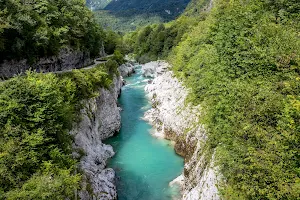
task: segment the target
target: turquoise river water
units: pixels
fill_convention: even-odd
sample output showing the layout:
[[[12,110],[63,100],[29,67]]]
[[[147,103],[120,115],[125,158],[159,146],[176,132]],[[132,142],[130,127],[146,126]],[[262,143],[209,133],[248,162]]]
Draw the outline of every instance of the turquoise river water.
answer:
[[[116,171],[118,196],[118,200],[170,200],[179,196],[178,188],[170,188],[168,183],[181,174],[183,167],[183,159],[175,154],[173,147],[169,141],[152,137],[150,133],[152,126],[140,118],[142,118],[146,110],[150,109],[151,106],[147,100],[144,88],[148,80],[143,78],[141,74],[140,68],[137,68],[137,72],[130,77],[125,79],[127,83],[122,89],[122,93],[119,99],[119,102],[123,110],[121,113],[122,121],[122,127],[118,135],[105,141],[105,143],[112,145],[116,154],[108,163],[108,167],[112,168]]]

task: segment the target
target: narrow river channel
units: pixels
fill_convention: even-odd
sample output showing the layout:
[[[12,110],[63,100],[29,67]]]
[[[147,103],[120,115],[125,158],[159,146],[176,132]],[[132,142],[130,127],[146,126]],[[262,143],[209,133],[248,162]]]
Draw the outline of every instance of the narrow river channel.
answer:
[[[181,174],[183,167],[183,159],[176,155],[170,141],[155,138],[150,135],[150,131],[154,128],[142,119],[144,112],[151,107],[144,90],[147,80],[141,74],[141,68],[137,66],[136,73],[126,79],[127,84],[122,89],[122,93],[119,102],[123,110],[121,113],[122,121],[122,127],[118,135],[105,141],[105,143],[112,145],[116,154],[109,162],[107,166],[114,169],[118,178],[117,182],[118,200],[170,200],[179,196],[179,189],[169,187],[169,182]]]

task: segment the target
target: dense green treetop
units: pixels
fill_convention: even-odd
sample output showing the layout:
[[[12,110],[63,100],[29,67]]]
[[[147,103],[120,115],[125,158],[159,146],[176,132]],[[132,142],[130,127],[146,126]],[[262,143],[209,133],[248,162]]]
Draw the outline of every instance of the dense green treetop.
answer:
[[[99,49],[105,36],[102,29],[97,24],[94,20],[92,13],[89,9],[85,7],[85,1],[81,0],[0,0],[0,62],[6,59],[17,59],[26,58],[32,61],[40,57],[54,55],[58,54],[61,48],[68,47],[78,50],[90,52],[93,57],[99,53]]]

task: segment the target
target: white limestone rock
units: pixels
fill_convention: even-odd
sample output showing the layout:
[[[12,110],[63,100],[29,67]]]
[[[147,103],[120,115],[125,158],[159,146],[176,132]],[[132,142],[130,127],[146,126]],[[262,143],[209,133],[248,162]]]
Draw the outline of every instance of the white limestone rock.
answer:
[[[169,183],[169,186],[174,187],[175,185],[179,185],[179,186],[183,187],[184,181],[184,175],[182,174]]]
[[[150,62],[143,65],[142,66],[142,70],[141,68],[142,74],[144,77],[148,77],[152,78],[157,77],[157,75],[162,73],[163,72],[167,69],[168,65],[164,64],[166,63],[162,61],[157,61],[153,62]]]
[[[209,164],[201,153],[202,147],[206,140],[206,135],[204,127],[199,123],[199,119],[201,116],[201,107],[199,106],[195,107],[185,103],[185,100],[188,94],[188,90],[174,77],[172,72],[167,69],[170,68],[168,63],[160,61],[145,64],[145,74],[151,74],[156,78],[145,87],[152,104],[152,109],[146,112],[144,118],[157,128],[156,135],[167,138],[176,141],[175,149],[178,154],[185,156],[185,171],[183,180],[182,191],[183,195],[182,199],[187,200],[218,200],[220,199],[216,185],[218,181],[218,177],[213,162],[214,158]]]
[[[133,62],[126,62],[126,63],[121,65],[120,67],[119,65],[119,71],[122,77],[127,77],[134,73],[135,73],[134,64]]]
[[[121,123],[120,120],[120,109],[117,105],[117,99],[121,89],[122,84],[121,77],[115,77],[112,85],[109,90],[102,88],[100,90],[100,96],[84,101],[84,107],[81,111],[81,121],[75,126],[71,132],[75,139],[74,148],[75,149],[74,156],[79,156],[78,152],[85,155],[81,158],[80,167],[83,171],[85,180],[82,184],[83,190],[79,192],[79,197],[84,200],[92,199],[103,200],[110,200],[118,198],[115,185],[115,174],[113,169],[106,169],[106,161],[114,155],[113,148],[109,145],[103,144],[102,140],[112,136],[120,130]],[[93,194],[87,189],[89,184],[92,189]]]
[[[218,190],[216,186],[218,179],[215,172],[216,168],[213,166],[213,162],[211,162],[209,166],[208,166],[203,170],[202,168],[203,174],[200,176],[195,173],[199,173],[200,165],[202,164],[198,163],[203,161],[200,158],[195,168],[196,170],[193,171],[193,175],[189,176],[192,177],[196,177],[196,186],[190,187],[192,189],[185,191],[183,198],[185,200],[214,200],[219,200],[220,198],[218,194]],[[190,181],[189,178],[188,181]]]

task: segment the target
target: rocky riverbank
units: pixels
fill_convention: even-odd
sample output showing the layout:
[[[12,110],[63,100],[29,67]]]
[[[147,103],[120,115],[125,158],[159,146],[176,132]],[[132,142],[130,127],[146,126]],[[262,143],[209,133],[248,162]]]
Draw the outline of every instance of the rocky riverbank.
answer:
[[[145,87],[152,104],[152,109],[151,109],[145,113],[145,119],[149,121],[157,130],[154,134],[154,136],[161,137],[175,141],[175,150],[177,153],[185,158],[185,163],[183,177],[179,178],[178,179],[177,183],[182,183],[182,199],[187,200],[216,200],[220,199],[216,185],[218,180],[215,168],[213,164],[213,156],[209,158],[203,153],[203,149],[206,139],[206,133],[204,127],[199,123],[199,119],[201,116],[201,106],[196,107],[185,103],[185,100],[188,94],[188,90],[174,77],[172,72],[169,69],[170,67],[168,63],[161,61],[148,63],[143,66],[144,70],[144,75],[150,77],[155,77],[154,80]]]
[[[100,88],[100,96],[82,102],[84,106],[80,113],[80,122],[76,124],[71,132],[75,139],[74,147],[75,151],[73,156],[77,157],[82,156],[80,163],[80,168],[83,172],[84,175],[82,185],[82,189],[78,192],[78,196],[83,200],[95,199],[108,200],[117,199],[117,193],[115,183],[115,174],[114,170],[110,168],[106,168],[106,161],[115,154],[111,146],[102,143],[102,140],[112,136],[120,130],[121,124],[120,108],[117,103],[117,99],[121,92],[121,88],[124,83],[122,76],[115,76],[113,82],[113,83],[109,89]],[[120,74],[124,74],[124,70],[129,75],[134,72],[134,66],[130,64],[127,64],[119,68]]]
[[[119,68],[120,75],[125,78],[126,77],[130,76],[133,73],[135,73],[134,65],[135,63],[131,61],[127,62],[126,63],[121,65]]]

